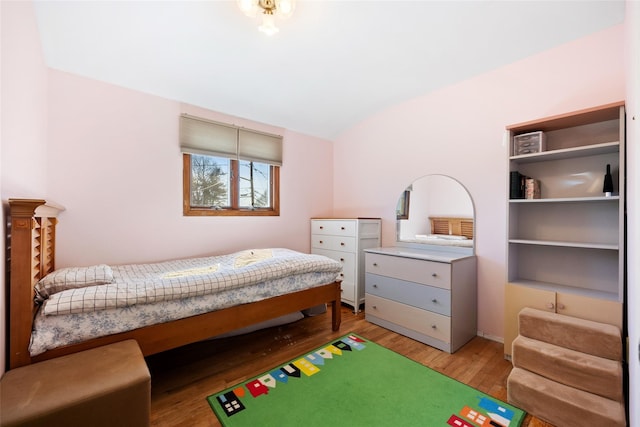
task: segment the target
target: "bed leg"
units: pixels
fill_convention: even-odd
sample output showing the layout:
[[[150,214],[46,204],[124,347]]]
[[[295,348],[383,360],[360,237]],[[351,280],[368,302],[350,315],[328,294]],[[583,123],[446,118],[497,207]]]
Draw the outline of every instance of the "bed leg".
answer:
[[[341,301],[342,300],[339,299],[331,301],[332,313],[332,330],[337,332],[340,328],[341,322]]]

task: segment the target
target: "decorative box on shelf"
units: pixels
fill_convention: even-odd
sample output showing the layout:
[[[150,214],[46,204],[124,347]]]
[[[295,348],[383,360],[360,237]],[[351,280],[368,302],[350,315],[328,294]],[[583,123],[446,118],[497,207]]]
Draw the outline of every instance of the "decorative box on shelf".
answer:
[[[513,156],[537,153],[544,151],[546,148],[546,137],[544,132],[538,131],[517,135],[513,137]]]

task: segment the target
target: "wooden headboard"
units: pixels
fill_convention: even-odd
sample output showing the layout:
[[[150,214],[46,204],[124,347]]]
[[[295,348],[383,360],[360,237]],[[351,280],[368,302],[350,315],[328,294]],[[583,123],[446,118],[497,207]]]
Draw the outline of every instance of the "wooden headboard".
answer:
[[[55,229],[57,222],[56,216],[63,208],[46,202],[41,199],[9,199],[10,213],[8,220],[10,224],[9,247],[7,252],[9,271],[9,361],[9,369],[25,365],[30,363],[29,346],[35,312],[34,295],[34,287],[38,280],[55,269]]]
[[[431,234],[439,234],[463,236],[469,239],[474,239],[474,222],[473,218],[451,217],[429,217],[431,228]]]

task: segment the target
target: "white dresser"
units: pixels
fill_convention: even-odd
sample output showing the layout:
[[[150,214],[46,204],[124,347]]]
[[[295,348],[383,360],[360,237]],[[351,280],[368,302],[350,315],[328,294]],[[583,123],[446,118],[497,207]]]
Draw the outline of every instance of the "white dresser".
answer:
[[[416,249],[399,247],[375,248],[366,250],[365,270],[366,274],[366,320],[450,353],[454,352],[477,335],[477,302],[476,259],[474,255],[460,254],[445,251]]]
[[[311,253],[323,255],[342,263],[343,267],[342,276],[342,302],[354,307],[354,312],[359,311],[359,306],[364,303],[364,249],[380,246],[380,237],[381,223],[380,219],[346,218],[316,218],[311,220]]]

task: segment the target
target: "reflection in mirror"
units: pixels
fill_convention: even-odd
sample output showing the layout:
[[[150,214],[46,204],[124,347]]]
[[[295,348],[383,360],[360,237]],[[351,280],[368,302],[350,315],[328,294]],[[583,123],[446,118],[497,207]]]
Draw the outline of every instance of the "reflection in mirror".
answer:
[[[399,243],[467,248],[474,249],[474,211],[473,202],[468,192],[456,179],[443,175],[427,175],[416,180],[402,193],[397,205],[397,239]]]
[[[405,190],[399,199],[396,209],[396,219],[399,220],[404,219],[408,219],[410,199],[410,194],[411,192],[410,187],[406,190]]]

